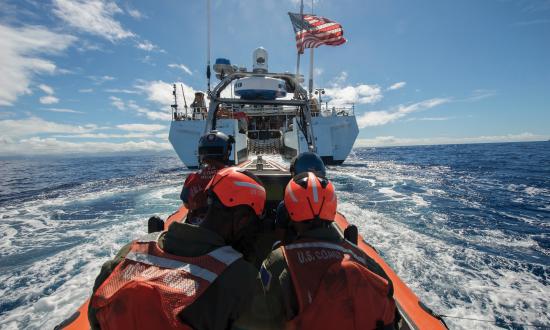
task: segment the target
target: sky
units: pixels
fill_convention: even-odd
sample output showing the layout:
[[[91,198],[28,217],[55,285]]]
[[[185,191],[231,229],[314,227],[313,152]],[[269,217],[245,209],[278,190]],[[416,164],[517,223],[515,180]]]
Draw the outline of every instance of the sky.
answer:
[[[305,0],[305,11],[329,18],[342,24],[347,43],[337,47],[322,46],[316,49],[314,65],[315,87],[325,87],[324,101],[334,105],[354,104],[360,131],[355,146],[378,146],[548,140],[550,136],[550,0],[427,1],[349,0]],[[0,0],[0,155],[27,155],[171,150],[167,139],[170,121],[171,83],[182,84],[189,103],[194,91],[206,89],[206,1],[54,0]],[[299,12],[299,0],[212,0],[212,61],[218,57],[229,58],[233,64],[251,67],[253,50],[261,45],[269,51],[269,71],[296,71],[296,51],[293,32],[287,11]],[[309,58],[307,53],[301,61],[302,73],[308,74]]]

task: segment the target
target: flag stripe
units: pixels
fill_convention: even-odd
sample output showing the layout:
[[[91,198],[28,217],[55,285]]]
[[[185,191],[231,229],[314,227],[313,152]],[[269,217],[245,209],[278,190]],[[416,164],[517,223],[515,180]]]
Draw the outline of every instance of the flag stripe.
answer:
[[[345,40],[342,40],[341,37],[336,37],[332,38],[321,41],[315,38],[306,38],[297,42],[298,47],[299,46],[308,42],[315,41],[329,44],[335,42],[345,42]]]
[[[332,31],[322,32],[315,35],[318,37],[323,37],[327,36],[336,35],[340,36],[343,35],[343,32],[341,28],[336,28],[338,29],[330,30]],[[307,33],[309,34],[301,34],[300,36],[296,36],[296,40],[299,40],[306,37],[311,34]]]
[[[337,28],[341,28],[341,25],[336,23],[328,23],[321,25],[305,30],[298,31],[297,34],[301,33],[312,32],[324,32],[331,29]]]

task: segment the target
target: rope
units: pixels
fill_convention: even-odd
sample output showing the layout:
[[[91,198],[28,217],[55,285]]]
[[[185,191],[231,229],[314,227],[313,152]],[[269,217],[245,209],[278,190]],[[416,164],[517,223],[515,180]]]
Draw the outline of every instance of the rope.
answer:
[[[530,323],[525,323],[506,321],[496,321],[483,319],[479,319],[466,317],[452,316],[448,315],[438,314],[440,316],[446,318],[450,318],[468,320],[490,323],[495,324],[504,323],[512,325],[520,325],[529,327],[540,328],[547,328],[547,326],[541,325],[537,325]]]

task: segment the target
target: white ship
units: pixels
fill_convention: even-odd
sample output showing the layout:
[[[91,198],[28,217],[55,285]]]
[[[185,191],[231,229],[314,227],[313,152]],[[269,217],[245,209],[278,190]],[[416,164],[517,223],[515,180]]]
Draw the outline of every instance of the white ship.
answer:
[[[220,82],[208,94],[209,103],[208,108],[203,93],[196,93],[189,110],[181,111],[175,103],[172,107],[172,119],[169,136],[169,140],[180,159],[189,168],[199,167],[197,150],[199,138],[208,131],[216,129],[234,137],[235,142],[230,159],[233,164],[240,164],[255,155],[280,154],[288,158],[305,151],[313,151],[320,155],[326,164],[342,164],[350,152],[359,132],[353,107],[331,107],[330,103],[323,104],[316,99],[301,86],[296,74],[286,73],[269,73],[268,68],[268,53],[264,48],[257,48],[253,54],[253,71],[233,66],[228,59],[217,59],[213,69]],[[174,85],[174,96],[177,89]]]

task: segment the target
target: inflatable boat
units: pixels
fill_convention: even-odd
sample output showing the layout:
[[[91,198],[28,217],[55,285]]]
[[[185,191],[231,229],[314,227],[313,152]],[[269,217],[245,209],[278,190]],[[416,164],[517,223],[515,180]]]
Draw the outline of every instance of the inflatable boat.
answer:
[[[342,237],[355,244],[382,267],[393,283],[395,300],[399,316],[399,321],[395,329],[447,329],[444,320],[425,305],[384,260],[374,247],[357,234],[357,229],[354,225],[349,223],[345,216],[345,210],[339,210],[333,224]],[[274,217],[276,207],[283,198],[284,189],[291,178],[290,173],[283,165],[273,161],[264,160],[260,156],[257,160],[243,162],[239,166],[252,172],[260,178],[264,184],[267,193],[266,208],[266,221]],[[79,330],[89,329],[89,325],[87,312],[89,300],[87,299],[75,313],[56,327],[56,329]],[[168,217],[165,222],[165,230],[174,222],[184,222],[187,214],[187,209],[182,205],[179,209]],[[261,251],[256,251],[260,255],[268,255],[274,242],[269,235],[262,235],[262,242],[257,245]]]

